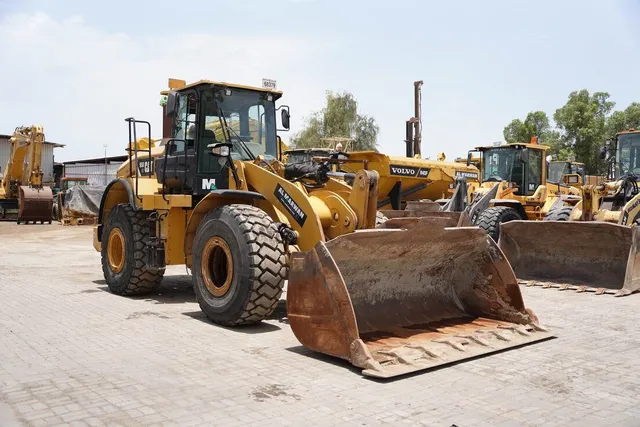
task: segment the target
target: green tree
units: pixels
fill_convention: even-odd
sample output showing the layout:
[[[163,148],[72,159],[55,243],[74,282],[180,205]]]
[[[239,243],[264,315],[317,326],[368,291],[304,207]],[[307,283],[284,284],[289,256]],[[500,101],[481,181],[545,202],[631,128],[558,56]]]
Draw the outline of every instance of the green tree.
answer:
[[[554,119],[560,132],[560,140],[564,146],[571,149],[575,152],[577,160],[585,163],[586,172],[590,174],[603,173],[606,169],[606,163],[599,158],[598,151],[606,138],[607,117],[616,103],[609,101],[610,94],[603,92],[596,92],[591,94],[584,88],[580,91],[574,91],[570,93],[566,104],[555,112]]]
[[[533,111],[528,113],[525,120],[515,119],[503,129],[503,136],[508,143],[514,143],[518,142],[523,143],[529,142],[533,136],[537,137],[539,143],[547,145],[551,147],[549,151],[556,159],[565,160],[573,154],[572,150],[563,144],[560,137],[560,133],[552,128],[550,121],[546,113],[542,111]]]
[[[518,142],[523,143],[528,143],[534,135],[535,136],[541,138],[551,130],[549,120],[546,113],[539,111],[533,111],[528,113],[524,122],[519,119],[515,119],[508,125],[504,128],[503,133],[505,140],[509,143],[514,143]]]
[[[365,150],[375,150],[377,146],[377,137],[380,129],[373,117],[358,114],[358,104],[353,95],[347,92],[336,94],[327,90],[326,99],[326,106],[321,111],[312,113],[306,120],[306,126],[291,139],[291,146],[299,148],[308,148],[326,146],[321,138],[336,137],[344,137],[354,139],[350,144],[351,149],[356,151]]]
[[[613,138],[617,132],[631,128],[640,129],[640,103],[634,102],[628,106],[625,110],[615,112],[608,118],[606,126],[606,138]]]

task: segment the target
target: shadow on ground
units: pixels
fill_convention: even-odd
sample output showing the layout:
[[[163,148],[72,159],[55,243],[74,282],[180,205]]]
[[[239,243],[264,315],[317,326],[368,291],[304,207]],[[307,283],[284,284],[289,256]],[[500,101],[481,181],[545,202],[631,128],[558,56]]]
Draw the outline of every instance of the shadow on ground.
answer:
[[[192,302],[196,302],[191,280],[191,276],[187,275],[177,275],[175,276],[166,276],[158,288],[151,294],[140,296],[127,296],[126,298],[153,302],[155,304],[176,304]],[[94,280],[93,283],[99,285],[98,289],[106,292],[110,291],[104,280]]]

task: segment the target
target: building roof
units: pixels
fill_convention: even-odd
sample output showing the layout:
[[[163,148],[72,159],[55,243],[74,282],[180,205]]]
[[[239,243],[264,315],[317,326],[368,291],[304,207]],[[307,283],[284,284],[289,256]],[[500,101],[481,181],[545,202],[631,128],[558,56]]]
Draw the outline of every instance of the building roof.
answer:
[[[49,141],[45,141],[44,143],[49,145],[53,145],[55,149],[56,148],[61,148],[65,147],[65,144],[61,144]],[[8,140],[10,139],[12,135],[0,134],[0,140],[4,139]]]
[[[96,163],[100,164],[104,164],[105,157],[97,157],[99,158],[84,159],[78,160],[62,161],[61,164],[96,164]],[[128,155],[122,155],[118,156],[109,156],[106,158],[108,163],[117,162],[123,162],[128,160]]]

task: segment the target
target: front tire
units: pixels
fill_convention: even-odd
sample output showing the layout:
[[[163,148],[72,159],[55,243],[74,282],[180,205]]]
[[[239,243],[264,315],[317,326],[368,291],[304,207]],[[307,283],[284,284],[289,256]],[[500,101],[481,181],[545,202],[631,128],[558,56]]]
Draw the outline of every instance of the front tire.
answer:
[[[543,219],[543,221],[569,221],[569,219],[573,210],[573,207],[563,207],[551,210]]]
[[[208,213],[199,225],[193,243],[192,268],[194,292],[201,309],[209,319],[218,324],[231,326],[252,324],[262,321],[272,313],[279,302],[287,275],[287,265],[284,244],[273,220],[262,210],[249,205],[236,204],[221,207]]]
[[[512,208],[504,206],[497,206],[493,207],[490,207],[481,212],[475,221],[475,225],[483,229],[486,233],[490,235],[495,242],[499,240],[500,224],[502,223],[514,220],[521,220],[523,219],[519,212]]]
[[[119,204],[110,210],[105,222],[102,235],[102,245],[101,253],[103,274],[111,292],[118,295],[142,295],[152,292],[161,282],[164,274],[164,270],[154,271],[147,270],[145,244],[152,235],[150,222],[148,218],[148,213],[136,212],[130,204]]]

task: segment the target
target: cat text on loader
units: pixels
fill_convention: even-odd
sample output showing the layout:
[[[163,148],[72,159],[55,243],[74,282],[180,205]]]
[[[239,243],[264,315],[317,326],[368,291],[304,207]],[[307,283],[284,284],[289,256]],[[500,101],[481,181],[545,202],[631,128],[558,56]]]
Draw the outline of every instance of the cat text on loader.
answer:
[[[535,136],[530,143],[511,143],[493,146],[483,146],[469,152],[468,162],[472,161],[472,152],[480,152],[481,162],[481,183],[478,189],[470,192],[472,200],[468,210],[473,224],[483,228],[496,242],[499,238],[501,224],[515,220],[542,220],[554,207],[576,204],[580,199],[580,190],[570,185],[571,179],[579,176],[563,175],[561,182],[554,183],[547,180],[545,158],[549,147],[538,143]]]
[[[17,220],[18,224],[23,223],[36,222],[52,224],[52,214],[53,194],[50,187],[43,185],[43,172],[41,167],[42,159],[42,149],[45,139],[43,127],[39,125],[17,127],[10,139],[11,149],[8,162],[4,170],[4,175],[0,183],[0,219],[7,220]]]
[[[552,211],[546,220],[537,224],[527,224],[517,221],[504,225],[499,244],[509,259],[518,277],[530,285],[594,292],[598,294],[610,293],[620,297],[640,291],[640,257],[639,253],[640,193],[638,189],[636,174],[640,174],[640,130],[628,130],[617,134],[615,140],[604,147],[601,152],[602,159],[608,157],[610,166],[608,180],[595,185],[583,185],[581,201],[574,206],[559,207]]]
[[[495,244],[477,227],[450,228],[443,218],[405,218],[387,221],[386,228],[372,229],[375,220],[378,173],[361,169],[349,177],[338,173],[337,178],[354,180],[347,200],[339,194],[345,184],[334,178],[328,164],[319,164],[314,173],[277,162],[275,101],[282,95],[278,91],[206,81],[189,84],[173,81],[165,108],[173,133],[162,145],[141,150],[131,143],[130,158],[104,193],[94,244],[101,252],[104,276],[111,292],[128,295],[152,291],[162,279],[166,265],[184,264],[191,269],[195,293],[202,311],[215,323],[234,326],[256,323],[268,317],[277,305],[287,277],[287,310],[292,331],[302,344],[314,350],[349,360],[370,376],[389,377],[532,342],[551,337],[524,303],[510,266]],[[190,124],[196,124],[193,140],[184,136]],[[257,131],[251,131],[248,122],[255,117],[260,121]],[[218,123],[221,139],[209,128]],[[284,128],[288,128],[289,114],[282,114]],[[135,119],[128,119],[135,140]],[[237,121],[237,132],[227,123]]]

